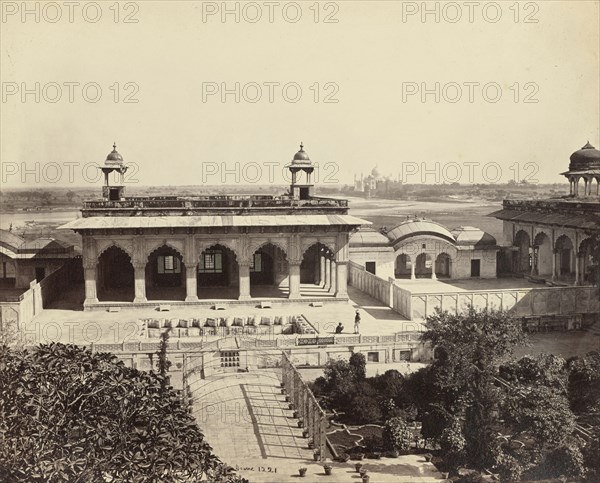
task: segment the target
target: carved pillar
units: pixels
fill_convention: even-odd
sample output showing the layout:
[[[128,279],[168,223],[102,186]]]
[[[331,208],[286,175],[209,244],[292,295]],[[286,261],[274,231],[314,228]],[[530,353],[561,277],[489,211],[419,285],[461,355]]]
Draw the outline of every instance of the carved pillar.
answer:
[[[412,259],[411,261],[411,280],[415,280],[416,279],[415,268],[416,263],[412,262]]]
[[[85,297],[84,306],[93,304],[98,303],[97,292],[97,271],[96,264],[92,262],[84,265]]]
[[[300,298],[300,261],[291,261],[288,263],[289,277],[289,293],[288,298]]]
[[[553,249],[552,256],[552,281],[555,281],[557,278],[557,259],[558,251],[557,249]]]
[[[193,302],[198,301],[197,286],[197,268],[193,261],[189,261],[185,263],[186,271],[186,302]]]
[[[328,290],[332,289],[331,288],[331,274],[332,262],[330,259],[326,259],[325,262],[325,277],[324,288]]]
[[[432,280],[436,280],[437,278],[435,271],[435,259],[434,261],[432,256],[432,260],[431,271],[432,269],[431,278]]]
[[[331,260],[330,267],[330,272],[331,280],[329,292],[335,292],[337,287],[337,264],[335,260]]]
[[[320,254],[319,263],[320,272],[319,279],[319,284],[325,286],[326,282],[325,274],[326,268],[327,259],[326,259],[324,254],[322,253]]]
[[[336,287],[335,298],[347,298],[348,295],[347,290],[347,261],[340,261],[336,263]]]
[[[135,294],[134,303],[143,303],[147,302],[146,293],[145,265],[146,264],[136,263],[134,266],[134,292]]]
[[[581,258],[582,260],[581,254],[576,252],[575,255],[575,281],[574,286],[580,285],[580,268]]]
[[[239,295],[238,300],[251,300],[250,289],[250,265],[249,261],[243,261],[239,263]]]

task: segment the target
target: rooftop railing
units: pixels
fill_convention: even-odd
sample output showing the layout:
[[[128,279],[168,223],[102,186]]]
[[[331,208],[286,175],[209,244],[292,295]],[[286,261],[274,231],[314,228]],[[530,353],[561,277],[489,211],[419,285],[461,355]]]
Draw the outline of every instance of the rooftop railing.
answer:
[[[594,197],[586,198],[572,198],[566,197],[562,198],[539,200],[503,200],[503,206],[505,209],[546,211],[554,211],[558,210],[575,211],[591,213],[600,213],[600,200]]]
[[[255,195],[251,196],[235,195],[196,197],[136,197],[113,201],[105,200],[94,200],[84,201],[84,210],[134,210],[173,209],[189,210],[200,209],[222,209],[265,208],[324,207],[347,208],[348,202],[342,199],[314,197],[303,201],[286,196],[277,196]]]

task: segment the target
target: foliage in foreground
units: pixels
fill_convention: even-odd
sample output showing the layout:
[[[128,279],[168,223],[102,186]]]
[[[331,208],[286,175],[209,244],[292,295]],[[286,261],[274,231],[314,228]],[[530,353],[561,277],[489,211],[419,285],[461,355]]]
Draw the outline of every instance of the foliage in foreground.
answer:
[[[223,465],[213,453],[196,423],[171,387],[162,385],[162,376],[128,368],[112,354],[91,352],[82,347],[52,343],[21,351],[0,346],[0,468],[0,481],[53,482],[57,481],[86,482],[92,481],[139,482],[200,481],[203,476],[215,481],[211,475],[222,472]]]

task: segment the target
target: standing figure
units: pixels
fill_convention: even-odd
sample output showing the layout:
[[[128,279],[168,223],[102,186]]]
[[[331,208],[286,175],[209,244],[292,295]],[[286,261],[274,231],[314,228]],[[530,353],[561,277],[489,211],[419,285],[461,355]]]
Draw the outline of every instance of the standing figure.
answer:
[[[354,327],[354,332],[355,334],[359,334],[360,326],[360,321],[361,319],[360,314],[358,309],[357,309],[355,314]]]

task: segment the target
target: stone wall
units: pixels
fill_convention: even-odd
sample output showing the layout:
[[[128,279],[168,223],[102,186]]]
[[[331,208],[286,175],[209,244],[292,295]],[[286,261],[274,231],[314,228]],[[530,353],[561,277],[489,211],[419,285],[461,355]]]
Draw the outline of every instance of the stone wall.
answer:
[[[394,278],[395,256],[393,249],[390,247],[383,250],[378,248],[362,247],[350,247],[350,260],[358,265],[364,267],[366,262],[375,262],[376,266],[376,275],[383,279]]]
[[[459,313],[465,311],[468,306],[472,305],[478,309],[491,308],[508,310],[512,314],[519,316],[592,314],[600,314],[600,304],[597,294],[599,290],[595,287],[543,287],[545,288],[521,289],[505,289],[496,291],[490,290],[436,294],[416,293],[411,294],[412,315],[411,320],[424,318],[434,313],[437,307],[452,313]]]
[[[391,279],[385,280],[366,271],[364,267],[354,262],[349,262],[348,279],[349,284],[353,286],[390,307],[392,306],[392,297],[391,293],[393,282]]]

